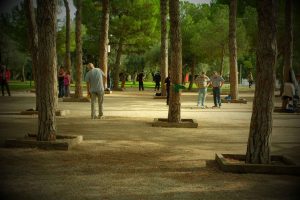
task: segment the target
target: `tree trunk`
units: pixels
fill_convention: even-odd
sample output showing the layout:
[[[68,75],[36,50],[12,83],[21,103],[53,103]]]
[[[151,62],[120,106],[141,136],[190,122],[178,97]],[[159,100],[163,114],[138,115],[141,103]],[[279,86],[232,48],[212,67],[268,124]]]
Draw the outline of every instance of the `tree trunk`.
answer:
[[[273,121],[272,114],[274,103],[275,75],[275,69],[277,49],[276,33],[275,0],[260,0],[257,7],[258,17],[258,34],[257,59],[257,75],[255,93],[253,104],[253,108],[250,127],[248,143],[247,147],[246,160],[247,163],[264,164],[270,163],[270,143],[272,131],[272,125]]]
[[[102,3],[102,19],[101,24],[100,39],[100,43],[99,47],[100,47],[99,61],[100,67],[106,76],[107,77],[103,77],[104,87],[107,88],[107,78],[108,52],[108,40],[109,22],[109,0],[103,0]]]
[[[25,68],[26,62],[24,62],[24,64],[22,66],[22,82],[25,82],[26,80],[25,72]]]
[[[68,0],[64,0],[64,4],[66,9],[66,37],[65,46],[66,50],[65,57],[65,66],[67,72],[68,70],[71,74],[71,62],[70,45],[70,10]]]
[[[293,0],[286,0],[285,9],[285,42],[284,61],[284,68],[283,72],[284,82],[289,82],[291,78],[290,77],[290,72],[292,69],[293,49]]]
[[[121,61],[121,57],[123,49],[123,39],[122,36],[119,40],[117,52],[116,59],[114,67],[114,76],[113,80],[114,84],[113,85],[113,89],[117,90],[119,88],[118,84],[119,86],[119,74]]]
[[[160,68],[161,74],[161,94],[162,96],[166,96],[166,86],[164,83],[165,80],[168,75],[168,41],[167,22],[167,8],[168,0],[160,0],[160,5],[161,23],[161,64]]]
[[[220,74],[222,76],[223,76],[224,68],[224,64],[225,50],[225,44],[222,45],[221,59]]]
[[[56,17],[57,1],[55,0],[43,1],[45,0],[37,0],[37,10],[38,40],[38,45],[39,49],[38,54],[38,71],[37,76],[38,80],[40,100],[38,106],[38,135],[37,139],[40,141],[50,141],[56,139],[56,121],[55,114],[57,103],[57,79],[56,46]]]
[[[38,110],[39,98],[39,91],[37,78],[38,58],[38,36],[37,27],[34,9],[33,4],[33,0],[25,0],[24,2],[25,8],[25,12],[27,20],[28,30],[29,47],[32,61],[32,75],[34,82],[36,98],[36,110]]]
[[[77,4],[76,19],[76,39],[75,37],[76,43],[76,73],[75,92],[75,98],[80,98],[83,96],[82,85],[82,75],[83,71],[82,66],[82,47],[81,28],[81,19],[82,5],[81,0],[77,0]]]
[[[171,80],[170,93],[169,105],[168,120],[170,122],[175,122],[179,123],[181,120],[181,103],[180,101],[181,93],[179,90],[178,92],[174,90],[174,86],[178,85],[176,84],[181,84],[182,74],[182,50],[180,24],[180,8],[179,0],[173,0],[169,2],[170,27],[171,52],[171,71],[170,76]]]
[[[230,1],[229,18],[229,43],[230,63],[230,92],[232,99],[238,99],[238,76],[237,55],[237,51],[236,32],[236,25],[237,5],[237,0],[232,0]]]
[[[195,70],[196,60],[194,57],[193,62],[191,66],[191,79],[188,81],[190,81],[189,88],[187,89],[191,90],[193,86],[195,74]]]

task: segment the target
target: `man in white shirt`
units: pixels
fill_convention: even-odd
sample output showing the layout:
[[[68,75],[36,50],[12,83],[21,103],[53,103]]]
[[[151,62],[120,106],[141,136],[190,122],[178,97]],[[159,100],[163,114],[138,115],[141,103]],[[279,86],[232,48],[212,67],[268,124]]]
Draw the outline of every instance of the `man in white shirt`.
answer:
[[[103,80],[103,76],[106,76],[103,71],[99,68],[95,68],[93,64],[91,63],[90,62],[87,66],[89,71],[88,72],[86,75],[85,80],[87,83],[87,91],[91,98],[91,118],[94,119],[99,118],[100,120],[103,116],[103,103],[104,91]],[[97,117],[96,115],[96,111],[95,106],[96,98],[98,98],[98,111],[99,115]]]

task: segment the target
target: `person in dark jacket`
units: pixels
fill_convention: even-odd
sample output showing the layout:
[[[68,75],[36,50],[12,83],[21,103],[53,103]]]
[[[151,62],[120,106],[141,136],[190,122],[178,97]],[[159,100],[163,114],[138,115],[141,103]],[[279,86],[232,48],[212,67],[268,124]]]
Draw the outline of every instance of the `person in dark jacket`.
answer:
[[[154,75],[155,87],[155,91],[159,91],[160,87],[161,77],[160,72],[158,72]]]
[[[6,87],[7,92],[10,97],[11,95],[9,88],[8,82],[10,79],[11,74],[10,72],[5,65],[1,65],[0,77],[1,85],[2,92],[2,96],[4,96],[4,87]]]
[[[137,77],[137,81],[139,82],[139,91],[143,90],[144,92],[144,87],[143,83],[144,79],[144,73],[142,72],[140,72]]]
[[[165,80],[166,87],[167,99],[167,105],[169,105],[170,90],[171,80],[170,81],[170,76],[168,76]]]

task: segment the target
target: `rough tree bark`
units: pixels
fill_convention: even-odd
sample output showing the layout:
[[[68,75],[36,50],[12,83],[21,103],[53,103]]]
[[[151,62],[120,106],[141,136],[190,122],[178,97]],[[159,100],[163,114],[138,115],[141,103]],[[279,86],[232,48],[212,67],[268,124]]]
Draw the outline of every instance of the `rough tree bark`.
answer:
[[[38,135],[37,139],[41,141],[50,141],[56,139],[56,121],[55,114],[57,103],[57,86],[56,88],[57,80],[56,45],[56,18],[57,0],[50,0],[46,1],[42,0],[37,0],[37,14],[38,36],[38,45],[39,49],[38,54],[38,65],[37,76],[39,88],[39,93],[40,97],[38,107]]]
[[[38,56],[38,36],[37,27],[34,9],[33,4],[33,0],[25,0],[24,2],[26,18],[27,18],[28,31],[29,47],[30,52],[32,61],[32,75],[33,77],[36,94],[36,110],[38,110],[39,94],[38,84],[37,79]]]
[[[113,89],[117,90],[119,87],[119,74],[121,61],[121,57],[123,50],[123,43],[124,39],[122,37],[119,39],[117,52],[116,59],[114,67],[114,71],[113,76],[114,74],[113,83]]]
[[[272,116],[272,112],[274,104],[275,74],[276,54],[277,54],[276,29],[275,4],[276,0],[261,0],[257,2],[258,22],[258,43],[256,55],[257,59],[256,64],[257,75],[255,93],[253,104],[253,108],[250,126],[246,157],[246,162],[248,163],[265,164],[270,163],[270,155],[272,127],[273,120]]]
[[[224,70],[224,64],[225,50],[225,44],[222,44],[221,60],[220,73],[221,76],[223,76]]]
[[[283,72],[284,82],[292,81],[290,80],[290,76],[289,74],[292,69],[293,49],[293,0],[286,0],[285,7],[285,42],[284,61],[284,67]]]
[[[171,80],[169,105],[168,120],[170,122],[175,122],[179,123],[181,120],[181,101],[180,103],[181,92],[175,92],[174,87],[174,85],[179,84],[181,84],[182,74],[182,43],[180,27],[180,11],[179,6],[180,8],[179,0],[173,0],[169,2],[170,27],[171,59],[171,71],[170,76]]]
[[[66,37],[65,46],[66,50],[65,57],[65,65],[66,71],[72,72],[71,71],[71,61],[70,44],[70,25],[71,27],[70,20],[70,11],[69,4],[68,0],[64,0],[64,4],[66,9]]]
[[[100,43],[99,47],[100,47],[99,61],[100,67],[106,76],[106,77],[103,78],[104,86],[106,89],[107,87],[107,78],[108,60],[108,41],[109,23],[109,0],[103,0],[102,3],[102,17],[101,24],[100,39]]]
[[[238,72],[237,61],[237,51],[236,32],[236,25],[237,5],[237,0],[232,0],[230,1],[229,18],[229,43],[230,63],[230,92],[232,99],[238,99],[238,75],[237,70]]]
[[[83,97],[82,84],[82,75],[83,71],[82,66],[82,46],[81,27],[81,19],[82,5],[81,0],[77,0],[76,5],[77,9],[76,14],[76,33],[75,37],[76,43],[76,73],[75,92],[75,98],[79,98]]]
[[[167,10],[168,0],[160,0],[160,5],[161,23],[161,62],[160,66],[161,76],[161,92],[162,96],[166,96],[166,86],[164,83],[165,80],[168,75],[168,41],[167,22]]]
[[[22,66],[22,77],[21,81],[24,82],[26,81],[25,70],[26,61]]]

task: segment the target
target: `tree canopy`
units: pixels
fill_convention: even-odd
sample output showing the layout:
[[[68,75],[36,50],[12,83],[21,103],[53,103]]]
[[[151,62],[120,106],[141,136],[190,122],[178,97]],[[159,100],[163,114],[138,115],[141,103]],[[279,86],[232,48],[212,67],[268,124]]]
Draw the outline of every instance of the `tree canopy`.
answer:
[[[110,52],[108,58],[108,66],[112,69],[115,64],[120,38],[122,38],[122,51],[121,55],[120,69],[124,70],[128,70],[128,73],[145,68],[150,72],[155,71],[159,67],[160,25],[160,4],[159,0],[148,1],[144,0],[110,0],[110,21],[109,38]],[[210,72],[215,70],[219,71],[222,68],[225,78],[229,72],[228,31],[228,17],[229,13],[228,0],[216,0],[209,4],[195,4],[184,1],[180,1],[180,14],[182,38],[182,46],[183,60],[184,72],[188,72],[191,70],[190,66],[195,64],[195,72],[196,74],[203,70]],[[22,68],[22,64],[26,60],[30,61],[27,38],[26,23],[24,15],[24,6],[21,4],[7,12],[1,13],[1,52],[1,62],[7,62],[18,74]],[[248,71],[250,71],[255,75],[255,68],[256,64],[255,53],[257,45],[257,18],[256,5],[255,1],[244,1],[238,0],[237,29],[237,45],[238,65],[242,70],[242,75],[245,79]],[[94,62],[97,67],[99,54],[99,36],[101,20],[102,6],[101,2],[97,0],[84,0],[82,3],[82,12],[83,60],[84,64],[88,62]],[[58,64],[63,64],[63,60],[65,52],[65,35],[66,28],[64,23],[59,23],[57,35],[57,50]],[[280,1],[278,5],[278,42],[279,56],[283,45],[284,31],[284,1]],[[300,73],[300,67],[299,40],[296,36],[294,39],[294,69],[296,74]],[[75,22],[72,18],[71,25],[71,58],[75,60]],[[133,66],[138,64],[129,64],[138,57],[144,60],[144,66]],[[59,5],[59,12],[64,12],[64,6],[62,2]],[[294,22],[299,18],[299,13],[295,11]],[[6,52],[13,52],[7,49],[13,49],[16,53],[12,56]],[[295,23],[294,29],[296,33],[299,28],[299,25]],[[76,8],[76,1],[70,1]],[[30,72],[30,66],[25,71]],[[59,22],[66,19],[59,18]],[[18,62],[13,63],[13,60],[18,60]],[[277,70],[281,70],[280,65]]]

